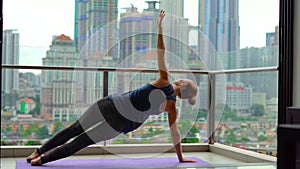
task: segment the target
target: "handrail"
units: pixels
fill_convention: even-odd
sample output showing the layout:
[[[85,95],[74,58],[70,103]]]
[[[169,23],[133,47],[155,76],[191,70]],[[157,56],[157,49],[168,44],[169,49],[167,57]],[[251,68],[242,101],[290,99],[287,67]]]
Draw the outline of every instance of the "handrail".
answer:
[[[262,72],[275,71],[279,70],[279,67],[277,66],[273,66],[275,67],[265,67],[249,68],[234,69],[228,70],[216,70],[208,71],[208,74],[226,74],[241,73],[245,73],[258,72]]]
[[[20,65],[15,65],[3,64],[2,63],[1,68],[10,69],[25,69],[46,70],[68,70],[89,71],[109,71],[114,72],[112,71],[129,72],[135,72],[152,73],[156,73],[158,69],[147,69],[129,68],[125,68],[105,67],[85,67],[65,66],[40,66]],[[172,73],[189,73],[210,74],[225,74],[242,73],[259,72],[276,71],[279,69],[277,65],[272,67],[268,67],[248,68],[235,69],[227,70],[188,70],[170,69],[169,72]]]
[[[172,69],[168,71],[171,73],[191,73],[204,74],[208,75],[208,81],[209,79],[208,88],[208,96],[209,104],[208,106],[209,114],[208,132],[209,144],[214,144],[215,114],[215,109],[214,104],[215,106],[216,83],[216,74],[226,74],[241,73],[260,72],[277,71],[280,69],[277,67],[260,67],[258,68],[245,68],[241,69],[221,70],[180,70]],[[83,67],[61,66],[40,66],[18,65],[8,65],[4,64],[6,65],[1,65],[1,68],[8,69],[27,69],[50,70],[70,70],[76,71],[74,70],[83,71],[101,71],[104,73],[103,80],[103,97],[108,96],[108,80],[107,80],[109,76],[108,72],[118,72],[116,71],[125,72],[135,72],[152,73],[156,73],[158,69],[148,69],[126,68],[103,67]],[[103,143],[106,145],[106,142]]]

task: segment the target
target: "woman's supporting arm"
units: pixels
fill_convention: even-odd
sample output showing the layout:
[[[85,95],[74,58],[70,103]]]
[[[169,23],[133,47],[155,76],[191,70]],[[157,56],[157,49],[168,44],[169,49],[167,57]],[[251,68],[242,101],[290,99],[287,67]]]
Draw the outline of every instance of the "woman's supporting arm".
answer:
[[[178,130],[176,119],[177,119],[176,104],[177,103],[173,100],[168,100],[169,104],[167,104],[168,106],[166,109],[168,113],[168,117],[170,130],[171,135],[173,144],[175,148],[178,159],[181,162],[195,162],[195,160],[188,159],[183,157],[182,153],[181,138],[180,134]]]

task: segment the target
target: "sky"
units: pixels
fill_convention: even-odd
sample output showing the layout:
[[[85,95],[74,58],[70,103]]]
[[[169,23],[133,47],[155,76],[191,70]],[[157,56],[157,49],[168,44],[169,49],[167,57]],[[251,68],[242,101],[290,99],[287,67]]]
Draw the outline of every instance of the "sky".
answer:
[[[65,34],[69,36],[73,39],[74,35],[74,0],[3,0],[3,24],[4,30],[9,29],[16,29],[20,36],[20,64],[37,65],[42,65],[42,62],[41,58],[45,57],[46,52],[51,44],[53,35]],[[265,46],[265,34],[268,32],[274,32],[276,27],[279,23],[279,0],[240,0],[239,3],[240,45],[241,48],[248,47],[261,47]],[[185,0],[184,9],[184,17],[189,19],[189,25],[197,25],[197,14],[198,0]],[[132,4],[137,7],[139,12],[148,7],[147,4],[142,0],[119,0],[119,11],[124,7],[128,7]]]

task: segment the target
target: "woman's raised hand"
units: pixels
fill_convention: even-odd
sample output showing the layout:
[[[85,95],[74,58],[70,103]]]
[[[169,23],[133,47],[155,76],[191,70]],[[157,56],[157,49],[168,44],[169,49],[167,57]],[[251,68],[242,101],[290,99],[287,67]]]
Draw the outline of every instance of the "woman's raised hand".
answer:
[[[160,10],[160,13],[157,19],[157,24],[158,28],[162,28],[162,21],[165,16],[165,11],[164,10]]]

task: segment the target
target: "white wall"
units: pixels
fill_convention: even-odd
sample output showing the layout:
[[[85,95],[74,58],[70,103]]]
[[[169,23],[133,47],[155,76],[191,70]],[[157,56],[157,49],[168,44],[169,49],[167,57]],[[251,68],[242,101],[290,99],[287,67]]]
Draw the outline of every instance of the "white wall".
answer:
[[[294,17],[294,59],[293,57],[294,61],[293,70],[294,68],[293,75],[293,89],[294,93],[293,98],[293,106],[296,107],[300,107],[300,30],[300,2],[299,0],[295,0],[294,9],[295,14]]]

